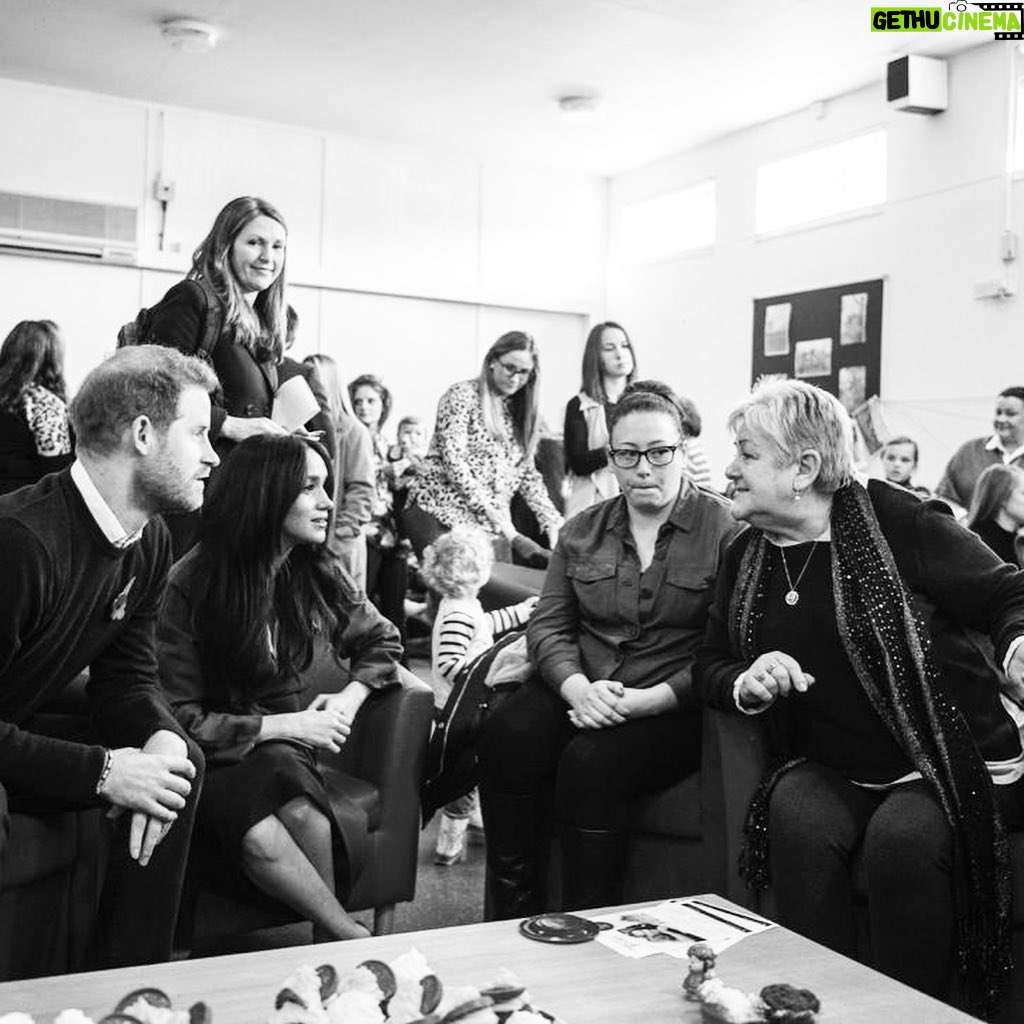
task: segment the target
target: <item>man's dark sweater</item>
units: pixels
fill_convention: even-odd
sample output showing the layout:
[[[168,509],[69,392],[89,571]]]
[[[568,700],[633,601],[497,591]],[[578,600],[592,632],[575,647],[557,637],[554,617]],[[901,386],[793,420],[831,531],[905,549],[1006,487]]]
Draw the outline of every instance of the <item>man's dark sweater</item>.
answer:
[[[154,650],[155,621],[171,559],[167,529],[159,518],[148,523],[139,542],[120,550],[105,538],[67,470],[0,498],[0,782],[15,793],[50,798],[76,805],[91,805],[104,759],[103,747],[52,738],[32,732],[32,716],[62,691],[86,667],[90,668],[89,693],[95,728],[101,741],[111,747],[142,746],[156,730],[165,729],[182,735],[161,691]]]

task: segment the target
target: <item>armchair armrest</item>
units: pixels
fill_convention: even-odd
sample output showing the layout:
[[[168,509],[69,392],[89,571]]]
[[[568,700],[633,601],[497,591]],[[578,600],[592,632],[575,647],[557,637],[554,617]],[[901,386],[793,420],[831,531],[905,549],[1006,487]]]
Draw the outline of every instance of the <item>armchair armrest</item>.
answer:
[[[321,759],[356,777],[371,783],[381,791],[382,803],[386,806],[395,794],[413,793],[417,802],[434,707],[433,690],[407,669],[399,667],[399,683],[369,694],[356,716],[351,735],[337,755],[325,754]]]
[[[704,710],[701,786],[702,828],[707,859],[708,877],[712,882],[714,891],[741,905],[751,906],[755,899],[738,873],[738,860],[743,838],[743,826],[751,798],[767,767],[768,761],[767,742],[763,725],[757,718],[708,709]]]

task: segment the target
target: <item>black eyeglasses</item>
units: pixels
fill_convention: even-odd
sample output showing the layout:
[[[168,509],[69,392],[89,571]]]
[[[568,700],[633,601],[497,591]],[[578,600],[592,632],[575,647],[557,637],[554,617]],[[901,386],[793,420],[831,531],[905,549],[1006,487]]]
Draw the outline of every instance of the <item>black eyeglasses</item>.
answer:
[[[645,450],[631,449],[608,449],[609,458],[615,467],[623,469],[632,469],[638,465],[642,457],[645,457],[650,465],[656,467],[662,467],[671,463],[677,450],[681,448],[681,443],[670,446],[657,446]]]
[[[528,378],[533,374],[534,368],[521,368],[513,364],[503,362],[499,360],[497,364],[504,372],[507,376],[514,379],[519,377]]]

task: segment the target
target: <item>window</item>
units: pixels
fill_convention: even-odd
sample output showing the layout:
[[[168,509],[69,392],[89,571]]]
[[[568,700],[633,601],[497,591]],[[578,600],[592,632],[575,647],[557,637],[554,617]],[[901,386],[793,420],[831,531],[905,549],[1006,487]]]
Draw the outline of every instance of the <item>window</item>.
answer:
[[[1024,171],[1024,77],[1018,79],[1014,115],[1013,146],[1011,158],[1012,163],[1008,170],[1012,172],[1019,172]]]
[[[760,166],[757,173],[756,232],[762,234],[779,231],[879,206],[886,200],[886,135],[884,129],[873,132]]]
[[[692,250],[710,247],[715,242],[716,200],[716,185],[714,181],[707,181],[697,185],[624,206],[620,218],[620,249],[624,263],[635,263],[672,257]]]

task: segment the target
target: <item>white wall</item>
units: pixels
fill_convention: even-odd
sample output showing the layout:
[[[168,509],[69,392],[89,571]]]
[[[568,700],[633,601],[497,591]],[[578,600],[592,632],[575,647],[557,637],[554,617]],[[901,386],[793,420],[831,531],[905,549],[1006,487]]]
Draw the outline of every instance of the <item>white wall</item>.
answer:
[[[381,372],[395,395],[396,411],[432,415],[439,393],[455,379],[476,375],[485,348],[505,329],[526,329],[538,338],[543,366],[541,401],[546,419],[559,429],[565,402],[575,390],[587,320],[603,303],[607,182],[603,179],[523,167],[483,164],[467,158],[242,119],[0,79],[0,138],[4,138],[0,190],[138,207],[142,248],[137,269],[0,254],[0,336],[19,319],[52,318],[60,324],[68,342],[68,382],[72,386],[113,347],[118,327],[160,296],[188,267],[191,251],[206,233],[221,205],[238,194],[262,195],[281,210],[289,226],[288,274],[290,299],[302,317],[296,354],[320,350],[336,356],[350,375]],[[177,194],[168,209],[163,250],[159,248],[161,216],[151,188],[159,175],[174,182]]]
[[[888,111],[882,84],[828,102],[821,121],[802,111],[612,180],[607,315],[622,321],[634,336],[642,373],[664,377],[697,402],[705,418],[705,441],[717,478],[732,449],[723,427],[728,412],[750,387],[753,299],[884,276],[881,394],[887,423],[894,432],[911,432],[922,445],[921,481],[934,485],[951,450],[962,440],[986,432],[994,395],[1007,384],[1024,384],[1024,294],[1003,303],[973,299],[973,283],[1000,274],[999,243],[1002,226],[1010,65],[1017,47],[996,42],[951,59],[950,107],[934,117]],[[768,238],[754,237],[755,178],[758,164],[884,125],[888,133],[888,203],[880,213]],[[718,179],[718,240],[711,251],[629,268],[618,263],[618,219],[623,205],[710,178]],[[1024,189],[1014,182],[1012,227],[1024,236]]]

